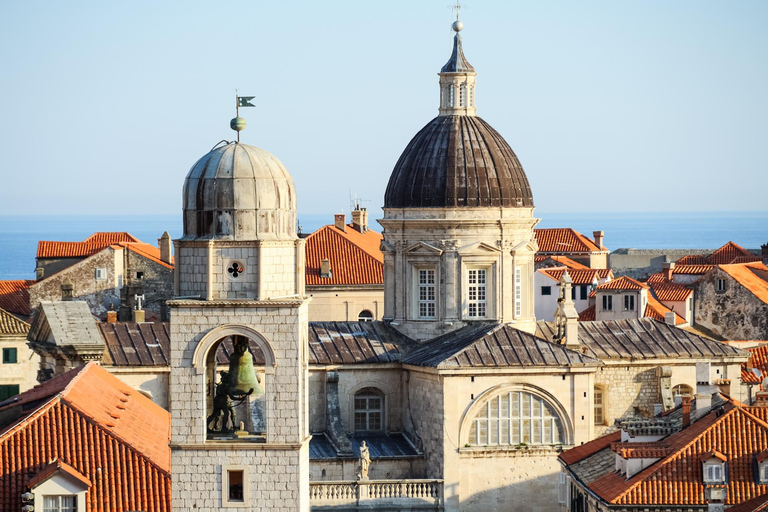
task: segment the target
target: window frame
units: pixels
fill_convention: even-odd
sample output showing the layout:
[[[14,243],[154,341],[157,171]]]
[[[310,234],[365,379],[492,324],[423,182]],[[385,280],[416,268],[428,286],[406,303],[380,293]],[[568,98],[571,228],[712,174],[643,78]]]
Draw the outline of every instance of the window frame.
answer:
[[[18,364],[18,349],[15,347],[2,347],[2,364]]]
[[[229,465],[223,464],[221,467],[221,507],[225,508],[246,507],[250,507],[250,482],[249,467],[245,465]],[[230,473],[242,472],[242,500],[230,499],[229,494],[229,489]]]
[[[726,479],[725,462],[712,462],[711,460],[703,462],[703,482],[709,484],[720,484],[725,483]],[[713,474],[711,478],[709,475],[711,469],[711,473],[720,473],[718,474]]]
[[[76,494],[58,494],[54,495],[42,495],[42,505],[41,510],[44,512],[77,512],[78,498]],[[56,498],[57,503],[52,506],[46,503],[47,500]],[[62,499],[67,499],[71,500],[71,504],[66,505],[62,504]]]
[[[635,311],[636,305],[635,297],[634,294],[625,294],[624,297],[624,310],[627,311]]]
[[[466,293],[464,301],[464,315],[467,320],[483,320],[489,317],[488,313],[489,277],[490,273],[488,267],[478,266],[467,266],[465,273],[465,289]],[[472,314],[474,306],[475,314]],[[474,299],[472,298],[474,292]]]
[[[727,284],[726,279],[722,278],[717,278],[716,281],[716,292],[721,293],[727,291]]]
[[[551,285],[549,286],[541,286],[541,295],[544,296],[551,296],[552,294],[552,287]]]
[[[94,279],[98,281],[106,280],[107,278],[107,269],[103,267],[98,267],[94,269]]]
[[[603,294],[602,297],[602,311],[613,311],[613,295],[611,294]]]
[[[604,389],[598,386],[595,386],[593,392],[593,424],[599,426],[604,426],[606,421],[606,406],[605,399],[607,395]],[[600,416],[598,419],[598,408],[600,411]],[[600,398],[600,402],[598,405],[598,396]]]
[[[375,319],[373,314],[370,310],[366,309],[364,309],[358,313],[357,320],[359,322],[371,322]]]
[[[359,390],[353,395],[352,406],[352,426],[354,432],[386,432],[385,395],[379,389],[367,387]],[[378,414],[378,428],[371,428],[371,414]],[[358,428],[358,415],[364,415],[365,428]],[[377,399],[379,402],[379,408],[370,408],[371,399]],[[358,408],[358,400],[366,400],[366,406],[363,408]]]
[[[437,298],[438,294],[437,285],[437,270],[436,266],[419,266],[414,268],[414,285],[415,291],[414,296],[415,318],[421,320],[435,320],[437,317]],[[427,282],[422,283],[422,273],[426,273],[427,278]],[[422,315],[422,305],[424,305],[427,314]],[[425,292],[427,298],[422,299],[422,288]],[[432,283],[428,282],[430,271],[432,274]],[[429,293],[431,289],[433,298],[429,299]],[[432,315],[429,314],[430,304],[432,307]]]
[[[580,285],[580,300],[588,300],[588,296],[589,294],[587,285]]]

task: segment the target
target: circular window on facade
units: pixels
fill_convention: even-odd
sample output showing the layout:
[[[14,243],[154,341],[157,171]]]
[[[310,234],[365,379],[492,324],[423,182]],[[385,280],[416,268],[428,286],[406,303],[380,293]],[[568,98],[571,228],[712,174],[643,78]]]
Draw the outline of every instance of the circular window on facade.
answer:
[[[245,272],[245,266],[241,261],[232,260],[227,263],[226,268],[226,274],[229,279],[234,280],[239,280]]]

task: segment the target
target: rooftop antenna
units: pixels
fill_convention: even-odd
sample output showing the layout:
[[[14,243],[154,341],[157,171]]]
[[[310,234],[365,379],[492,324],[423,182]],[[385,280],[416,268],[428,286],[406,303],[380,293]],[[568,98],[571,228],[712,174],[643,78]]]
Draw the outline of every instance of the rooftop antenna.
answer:
[[[354,211],[358,207],[360,207],[360,203],[365,202],[370,202],[370,200],[368,199],[364,199],[360,198],[355,194],[352,193],[351,189],[349,189],[350,205],[350,211]]]
[[[246,125],[246,121],[239,116],[239,107],[256,107],[249,101],[255,98],[253,96],[249,97],[245,96],[241,97],[238,95],[238,91],[236,89],[236,117],[230,121],[230,128],[237,132],[237,142],[240,143],[240,131],[244,130]]]

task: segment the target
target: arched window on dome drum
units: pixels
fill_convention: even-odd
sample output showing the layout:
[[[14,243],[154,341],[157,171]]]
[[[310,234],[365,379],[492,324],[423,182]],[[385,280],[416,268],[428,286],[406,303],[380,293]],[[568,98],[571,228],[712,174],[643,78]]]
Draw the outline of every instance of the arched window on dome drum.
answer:
[[[459,106],[463,107],[467,105],[465,105],[466,91],[466,83],[462,83],[460,86],[459,101]]]
[[[552,406],[541,397],[521,391],[510,391],[497,396],[487,402],[473,420],[469,432],[468,444],[476,446],[499,445],[551,445],[563,443],[563,434],[561,421]]]
[[[448,107],[454,107],[454,88],[451,84],[451,86],[449,86],[449,90]]]

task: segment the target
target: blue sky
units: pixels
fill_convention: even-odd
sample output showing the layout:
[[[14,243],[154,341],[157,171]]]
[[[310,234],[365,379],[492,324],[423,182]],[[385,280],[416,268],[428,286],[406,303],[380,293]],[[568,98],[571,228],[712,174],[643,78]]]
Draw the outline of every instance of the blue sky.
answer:
[[[193,163],[220,140],[235,138],[228,125],[234,114],[234,90],[254,96],[257,107],[240,111],[249,123],[241,141],[272,151],[287,167],[296,181],[300,213],[328,213],[349,208],[350,192],[358,195],[377,217],[390,172],[409,139],[438,112],[438,71],[450,55],[452,14],[448,0],[371,2],[329,0],[322,2],[0,2],[0,150],[0,214],[143,214],[180,212],[182,180]],[[464,51],[478,73],[477,112],[507,139],[527,171],[537,209],[550,212],[766,210],[768,183],[768,98],[768,2],[761,0],[468,1],[462,12]]]

